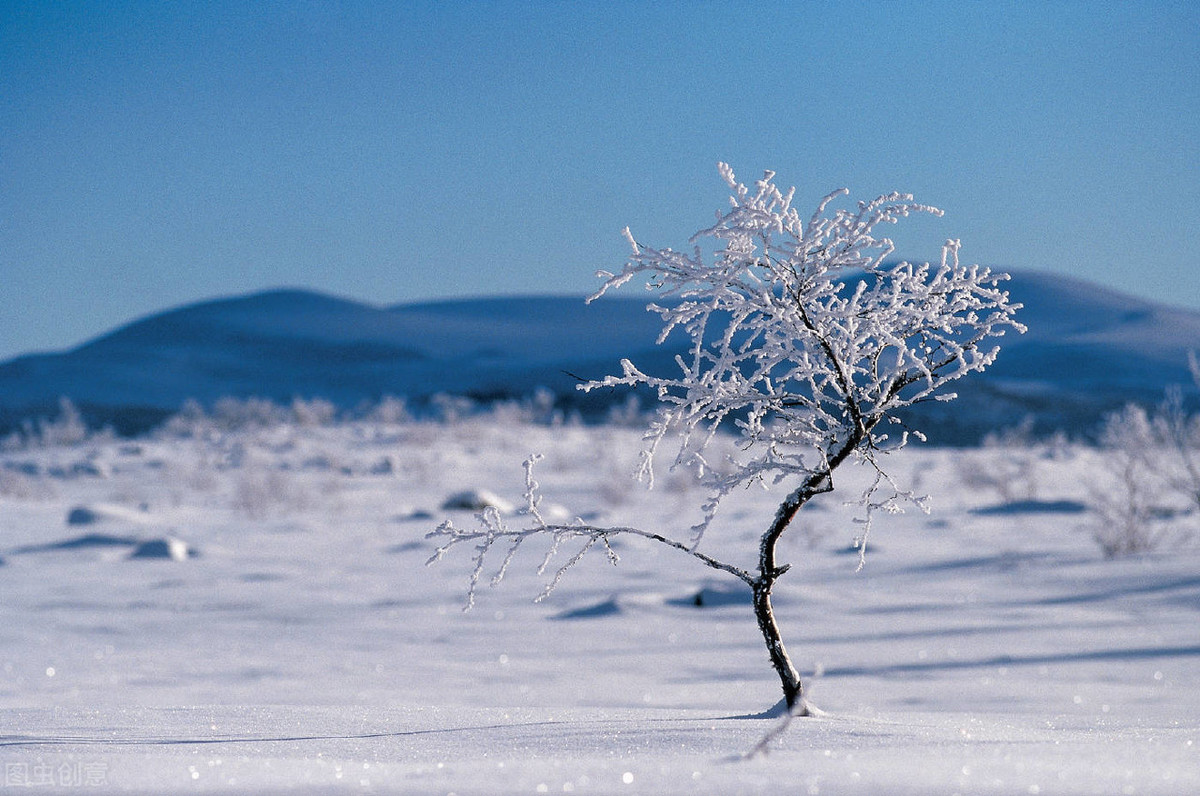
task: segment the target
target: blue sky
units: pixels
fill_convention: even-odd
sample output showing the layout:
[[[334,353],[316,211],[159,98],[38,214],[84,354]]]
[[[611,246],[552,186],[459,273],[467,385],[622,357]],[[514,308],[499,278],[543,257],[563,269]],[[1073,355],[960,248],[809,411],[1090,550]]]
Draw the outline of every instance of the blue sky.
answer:
[[[901,256],[936,260],[945,237],[962,238],[964,259],[991,265],[1055,271],[1178,305],[1200,308],[1200,8],[1196,3],[752,2],[208,2],[204,3],[18,2],[0,3],[0,358],[72,346],[117,325],[180,303],[280,286],[301,286],[381,304],[440,297],[542,292],[584,295],[594,287],[596,268],[620,268],[627,250],[619,232],[627,223],[646,243],[679,246],[726,201],[715,163],[728,160],[745,180],[773,168],[807,205],[843,185],[858,199],[900,189],[947,211],[943,219],[916,219],[894,230]]]

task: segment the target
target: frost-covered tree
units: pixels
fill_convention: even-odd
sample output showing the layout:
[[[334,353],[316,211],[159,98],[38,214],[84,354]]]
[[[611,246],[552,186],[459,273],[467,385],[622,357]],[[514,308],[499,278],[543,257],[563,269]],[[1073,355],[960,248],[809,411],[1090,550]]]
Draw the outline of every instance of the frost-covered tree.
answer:
[[[778,560],[779,542],[798,512],[811,498],[832,491],[834,470],[855,461],[874,469],[873,483],[859,499],[862,509],[861,552],[874,511],[898,511],[905,500],[922,501],[899,487],[882,467],[882,455],[903,447],[911,435],[899,413],[916,403],[954,398],[944,387],[989,365],[998,353],[992,339],[1022,327],[1012,318],[1019,307],[999,285],[1007,276],[958,262],[959,242],[947,240],[940,265],[887,262],[895,248],[887,237],[875,237],[876,228],[915,213],[942,214],[897,192],[839,210],[835,205],[845,189],[826,195],[810,217],[803,217],[792,204],[794,190],[781,193],[769,171],[751,188],[738,182],[729,166],[720,164],[720,173],[733,192],[729,208],[692,238],[692,251],[645,247],[625,229],[633,254],[619,274],[600,272],[604,284],[590,300],[641,277],[658,298],[649,307],[664,319],[659,343],[678,331],[691,338],[688,355],[677,358],[678,374],[652,376],[625,359],[619,374],[580,386],[585,390],[639,384],[655,390],[662,405],[648,432],[639,474],[650,481],[664,442],[674,437],[673,466],[693,468],[709,489],[701,521],[682,537],[637,528],[550,524],[541,517],[533,457],[526,462],[526,526],[511,529],[496,510],[481,513],[479,529],[462,529],[446,521],[429,535],[442,541],[431,562],[462,542],[475,546],[468,607],[493,549],[500,559],[491,582],[499,582],[527,539],[548,536],[550,544],[539,571],[546,572],[561,550],[566,562],[556,568],[542,596],[548,595],[571,566],[596,547],[617,562],[610,540],[623,535],[641,536],[677,549],[749,585],[754,611],[791,715],[808,715],[801,679],[786,650],[772,609],[772,589],[791,566]],[[723,498],[737,488],[756,483],[787,489],[774,516],[764,523],[753,564],[739,566],[705,553],[702,543]],[[705,457],[715,436],[726,428],[740,436],[737,460],[710,463]]]
[[[1171,538],[1187,538],[1189,532],[1180,533],[1176,519],[1200,514],[1200,416],[1186,410],[1183,390],[1175,385],[1167,390],[1164,400],[1153,413],[1135,404],[1107,416],[1101,430],[1100,443],[1104,453],[1099,481],[1091,483],[1092,505],[1095,514],[1093,536],[1108,558],[1153,551]],[[1194,383],[1200,389],[1200,362],[1193,356],[1190,363]]]
[[[1164,536],[1162,519],[1165,493],[1159,478],[1155,474],[1156,461],[1163,450],[1157,436],[1156,423],[1141,406],[1131,405],[1107,416],[1102,429],[1100,443],[1104,450],[1099,481],[1089,481],[1095,519],[1093,536],[1107,557],[1112,558],[1145,552],[1158,547]]]

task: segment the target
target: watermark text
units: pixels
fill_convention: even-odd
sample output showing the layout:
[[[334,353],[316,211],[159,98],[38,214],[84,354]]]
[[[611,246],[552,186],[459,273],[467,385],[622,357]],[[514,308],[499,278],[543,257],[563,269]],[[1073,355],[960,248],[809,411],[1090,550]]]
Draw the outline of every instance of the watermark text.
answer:
[[[108,785],[109,764],[99,761],[79,761],[49,762],[40,761],[36,762],[3,762],[3,778],[0,782],[0,788],[70,788],[103,787]]]

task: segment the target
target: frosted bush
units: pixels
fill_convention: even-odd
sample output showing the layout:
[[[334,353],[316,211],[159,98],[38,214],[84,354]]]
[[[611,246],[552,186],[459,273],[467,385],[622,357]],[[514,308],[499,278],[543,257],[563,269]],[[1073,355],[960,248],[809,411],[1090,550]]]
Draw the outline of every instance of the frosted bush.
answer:
[[[318,427],[332,425],[337,418],[337,408],[331,401],[321,398],[314,398],[307,400],[300,398],[294,398],[290,410],[293,422],[302,427]]]
[[[286,423],[287,415],[285,410],[266,398],[252,398],[241,399],[234,397],[226,397],[218,400],[213,408],[212,419],[216,427],[224,431],[270,428]]]
[[[562,413],[555,408],[556,400],[554,393],[544,387],[538,387],[531,396],[519,400],[497,401],[493,403],[486,413],[491,421],[506,424],[542,425],[551,426],[561,425],[564,421]]]
[[[1182,390],[1172,388],[1154,413],[1133,404],[1106,417],[1101,434],[1102,460],[1097,482],[1090,483],[1090,493],[1095,519],[1091,527],[1093,536],[1107,557],[1117,557],[1155,550],[1166,543],[1182,541],[1195,535],[1195,517],[1200,516],[1200,418],[1185,411]]]
[[[607,412],[606,421],[607,425],[627,428],[644,427],[647,417],[643,410],[640,399],[635,395],[630,395],[624,402],[611,406]]]
[[[14,432],[7,437],[4,444],[7,451],[30,447],[50,447],[78,445],[86,441],[92,436],[79,410],[69,398],[63,397],[59,401],[59,414],[52,418],[40,418],[35,422],[27,420],[23,423],[21,432]],[[106,437],[112,437],[110,432]]]
[[[536,456],[526,462],[526,528],[510,528],[496,511],[482,513],[478,530],[461,529],[446,521],[431,534],[442,542],[432,562],[460,543],[474,550],[467,605],[471,604],[489,553],[498,547],[500,559],[491,582],[499,582],[525,541],[533,536],[551,539],[539,571],[551,573],[544,595],[591,549],[601,549],[616,563],[611,540],[618,535],[640,536],[675,548],[745,583],[753,593],[755,614],[790,714],[807,715],[800,678],[783,645],[771,603],[772,587],[790,567],[777,561],[778,542],[800,509],[816,496],[833,490],[833,471],[851,461],[871,468],[875,477],[859,499],[862,550],[875,513],[901,511],[906,501],[923,507],[922,499],[897,485],[883,467],[883,456],[921,435],[906,427],[901,412],[918,403],[953,399],[949,384],[992,363],[998,351],[992,339],[1022,327],[1012,319],[1018,307],[999,286],[1007,276],[959,263],[959,241],[947,240],[940,265],[889,264],[895,246],[873,231],[915,213],[938,215],[942,212],[897,192],[844,208],[835,207],[844,189],[825,196],[811,216],[802,216],[793,205],[793,191],[781,192],[769,171],[752,188],[738,182],[727,164],[719,172],[733,193],[729,208],[691,238],[691,252],[646,246],[624,230],[633,254],[619,273],[600,272],[604,283],[593,299],[638,278],[657,294],[649,308],[664,320],[658,343],[677,333],[690,340],[687,354],[676,359],[677,374],[647,374],[629,360],[621,360],[621,373],[581,386],[584,390],[636,387],[652,389],[661,405],[648,430],[639,474],[652,486],[656,462],[665,455],[672,470],[686,470],[707,495],[700,507],[702,518],[681,540],[639,528],[550,524],[540,513],[541,496],[533,474]],[[755,567],[747,567],[716,559],[700,549],[722,502],[734,489],[786,485],[786,494],[758,541]],[[735,451],[714,443],[728,428],[737,438]],[[566,563],[551,566],[560,550]]]
[[[399,425],[411,422],[412,418],[405,399],[393,396],[386,396],[367,412],[367,419],[373,423],[385,425]]]
[[[1033,418],[1031,417],[1016,427],[987,434],[980,449],[962,453],[956,459],[957,470],[962,483],[974,491],[986,490],[995,493],[1000,500],[1006,503],[1037,499],[1040,483],[1040,460],[1048,454],[1048,449],[1033,437]]]
[[[298,508],[303,502],[301,494],[292,489],[284,474],[276,471],[256,468],[240,472],[235,484],[233,499],[233,506],[251,519],[264,519],[276,510]]]
[[[167,419],[155,432],[155,436],[162,439],[201,439],[215,429],[214,425],[201,404],[194,399],[187,399],[178,411]]]
[[[466,397],[440,393],[431,397],[430,403],[434,410],[436,418],[444,424],[452,425],[465,419],[475,411],[475,402]]]
[[[53,489],[42,480],[18,471],[6,468],[0,468],[0,497],[31,500],[48,498],[54,495]]]

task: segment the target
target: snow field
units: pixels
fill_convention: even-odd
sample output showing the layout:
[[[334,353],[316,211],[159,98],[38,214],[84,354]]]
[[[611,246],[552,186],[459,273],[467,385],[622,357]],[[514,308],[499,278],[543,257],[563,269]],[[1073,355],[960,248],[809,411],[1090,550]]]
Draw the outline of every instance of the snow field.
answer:
[[[530,425],[482,419],[453,424],[288,426],[188,438],[152,438],[8,451],[0,459],[0,760],[6,789],[37,785],[105,792],[268,791],[443,793],[951,793],[1180,794],[1200,791],[1199,553],[1191,544],[1105,561],[1087,529],[1097,452],[1072,446],[1046,456],[1001,449],[909,449],[886,460],[895,476],[932,497],[932,512],[878,516],[859,572],[851,500],[866,486],[867,472],[839,470],[835,491],[803,510],[782,549],[793,570],[779,583],[777,609],[787,643],[824,718],[796,721],[761,758],[740,759],[776,722],[755,716],[779,699],[779,685],[738,584],[683,554],[635,537],[617,540],[618,567],[590,553],[545,602],[532,603],[549,576],[537,576],[538,550],[522,551],[499,587],[481,586],[475,610],[463,614],[470,551],[456,550],[430,568],[427,534],[445,515],[470,524],[470,512],[440,510],[447,496],[476,488],[521,505],[523,459],[534,450],[546,454],[536,473],[549,506],[596,524],[631,524],[686,540],[704,494],[682,473],[663,473],[649,493],[629,478],[641,443],[638,429]],[[752,566],[757,537],[773,513],[778,494],[752,489],[729,496],[702,547],[735,563]],[[192,556],[131,559],[136,543],[170,538],[186,542]]]

